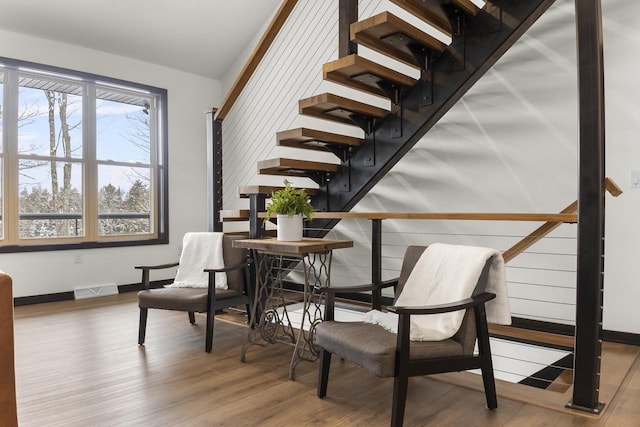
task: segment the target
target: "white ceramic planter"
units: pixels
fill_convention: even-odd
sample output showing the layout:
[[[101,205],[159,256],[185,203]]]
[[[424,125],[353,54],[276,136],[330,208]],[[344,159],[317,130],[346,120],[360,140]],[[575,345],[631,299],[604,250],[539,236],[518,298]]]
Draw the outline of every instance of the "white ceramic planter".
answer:
[[[301,214],[290,216],[289,215],[277,214],[277,240],[282,241],[301,241],[303,238],[303,218]]]

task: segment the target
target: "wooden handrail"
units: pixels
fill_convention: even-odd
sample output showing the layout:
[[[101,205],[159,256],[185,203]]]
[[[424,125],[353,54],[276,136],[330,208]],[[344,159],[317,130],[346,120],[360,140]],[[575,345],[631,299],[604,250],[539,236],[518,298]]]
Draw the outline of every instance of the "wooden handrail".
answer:
[[[577,215],[578,204],[576,200],[558,214],[544,213],[423,213],[388,212],[314,212],[314,218],[321,219],[357,219],[380,220],[389,219],[456,220],[491,221],[517,221],[540,222],[546,222],[503,253],[503,258],[506,263],[543,238],[563,223],[577,223]],[[606,178],[604,187],[612,196],[616,197],[623,193],[621,189],[611,178]],[[265,213],[259,213],[257,217],[264,218]]]
[[[223,120],[230,110],[256,69],[287,19],[297,3],[297,0],[284,0],[271,22],[269,26],[258,43],[240,73],[227,93],[216,115],[216,120]]]
[[[485,221],[509,221],[546,222],[544,224],[507,250],[502,253],[506,263],[543,238],[563,223],[577,223],[577,217],[578,201],[575,201],[557,214],[549,213],[426,213],[392,212],[314,212],[314,219],[365,219],[377,221],[388,219],[433,220],[462,220]],[[621,189],[611,178],[605,178],[604,189],[616,198],[623,193]],[[258,218],[265,218],[266,214],[259,211]]]
[[[463,220],[486,221],[524,221],[535,222],[574,223],[577,221],[577,215],[573,214],[533,213],[456,213],[452,212],[448,213],[417,213],[395,212],[314,212],[314,219],[395,219],[440,220]],[[257,215],[261,218],[265,217],[264,212]]]
[[[542,233],[547,234],[562,223],[576,223],[578,202],[575,201],[559,213],[471,213],[441,212],[437,213],[415,212],[333,212],[314,212],[314,218],[321,219],[374,219],[378,220],[391,219],[444,220],[500,221],[546,222],[547,223],[522,240],[528,240],[531,236],[543,236]],[[605,188],[612,196],[616,197],[623,193],[620,188],[611,178],[605,178]],[[264,218],[265,214],[261,211],[257,217]]]
[[[509,261],[540,240],[556,228],[561,225],[561,223],[555,222],[547,222],[541,226],[517,243],[503,253],[503,256],[505,263]],[[575,214],[578,207],[578,202],[576,201],[560,212],[562,214]]]
[[[505,263],[509,261],[543,238],[560,225],[560,223],[547,221],[548,222],[541,226],[503,253],[503,256]],[[622,192],[621,188],[610,178],[605,178],[604,186],[606,191],[610,193],[614,197],[618,197]],[[577,200],[561,211],[561,214],[574,214],[578,208],[578,202]]]
[[[608,178],[605,178],[605,190],[609,192],[613,197],[617,197],[623,193],[622,189],[610,178],[606,177]]]

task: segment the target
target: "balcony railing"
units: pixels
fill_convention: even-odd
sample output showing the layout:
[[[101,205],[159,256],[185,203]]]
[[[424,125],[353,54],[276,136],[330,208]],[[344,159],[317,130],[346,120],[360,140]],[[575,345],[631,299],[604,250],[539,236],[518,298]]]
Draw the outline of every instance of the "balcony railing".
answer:
[[[20,221],[52,221],[69,220],[73,221],[73,236],[79,236],[81,231],[83,216],[81,213],[22,213],[18,216]],[[98,213],[98,220],[115,220],[119,219],[123,220],[148,219],[151,217],[150,212],[111,212],[107,213]],[[3,215],[0,213],[0,221],[3,221]]]

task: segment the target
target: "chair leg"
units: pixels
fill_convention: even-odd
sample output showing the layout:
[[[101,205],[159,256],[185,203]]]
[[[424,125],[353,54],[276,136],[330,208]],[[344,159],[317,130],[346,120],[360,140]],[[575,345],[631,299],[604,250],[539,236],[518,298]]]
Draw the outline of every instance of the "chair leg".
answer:
[[[391,425],[393,427],[402,427],[403,423],[408,387],[408,376],[399,375],[394,378],[394,384],[392,408]]]
[[[331,353],[323,349],[320,356],[319,373],[317,389],[317,397],[321,398],[325,397],[327,389],[331,358]]]
[[[212,309],[212,313],[207,313],[206,334],[205,352],[210,353],[212,350],[212,346],[214,326],[214,320],[215,314]]]
[[[488,409],[493,410],[497,408],[497,400],[495,383],[491,353],[488,328],[486,318],[486,314],[484,305],[475,306],[478,347],[482,360],[482,364],[481,369],[487,404]]]
[[[196,323],[195,318],[194,312],[188,312],[189,320],[191,324],[195,324]]]
[[[493,368],[490,362],[487,367],[486,363],[485,366],[481,368],[482,375],[485,392],[486,400],[488,409],[493,410],[497,408],[497,399],[495,383]]]
[[[139,331],[138,344],[140,345],[144,344],[145,340],[148,309],[146,308],[140,308],[139,327]]]

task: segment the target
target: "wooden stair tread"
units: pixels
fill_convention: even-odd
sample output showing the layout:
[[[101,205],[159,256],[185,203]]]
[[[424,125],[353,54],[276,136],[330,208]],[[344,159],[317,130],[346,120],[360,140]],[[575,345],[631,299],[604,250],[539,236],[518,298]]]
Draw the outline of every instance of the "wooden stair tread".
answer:
[[[220,222],[226,222],[245,221],[249,220],[249,210],[219,210],[220,218]]]
[[[452,3],[459,7],[462,10],[466,13],[471,15],[475,15],[481,10],[475,3],[470,0],[453,0]]]
[[[341,58],[323,65],[323,79],[369,93],[387,98],[387,93],[380,87],[379,82],[383,82],[404,87],[412,87],[416,82],[416,80],[406,75],[371,61],[356,54],[352,54]]]
[[[248,185],[246,186],[240,186],[238,189],[238,194],[240,198],[248,198],[252,194],[265,194],[270,196],[274,192],[286,187],[281,186],[274,186],[252,185]],[[313,196],[317,194],[318,190],[314,188],[303,188],[309,196]]]
[[[311,173],[317,172],[322,173],[334,173],[338,171],[340,165],[329,163],[283,158],[277,158],[260,161],[258,163],[258,173],[263,174],[306,177]]]
[[[350,117],[351,114],[379,119],[383,119],[390,112],[384,109],[329,93],[325,93],[308,98],[299,101],[299,113],[305,115],[351,125],[356,125]]]
[[[451,24],[439,3],[426,0],[389,0],[393,3],[404,9],[445,34],[451,37],[452,31]],[[451,3],[466,14],[473,16],[477,14],[480,10],[471,0],[452,0]]]
[[[452,31],[451,24],[441,7],[439,3],[431,1],[417,0],[389,0],[393,3],[414,15],[438,30],[451,37]]]
[[[445,50],[447,46],[440,41],[399,18],[386,11],[367,19],[351,24],[351,40],[412,66],[420,68],[425,64],[420,64],[407,46],[412,42],[427,48],[440,52]]]
[[[329,132],[306,128],[298,128],[289,130],[277,132],[276,137],[277,141],[277,145],[305,149],[325,151],[331,151],[330,146],[353,147],[363,144],[363,139],[359,138],[342,135]]]

